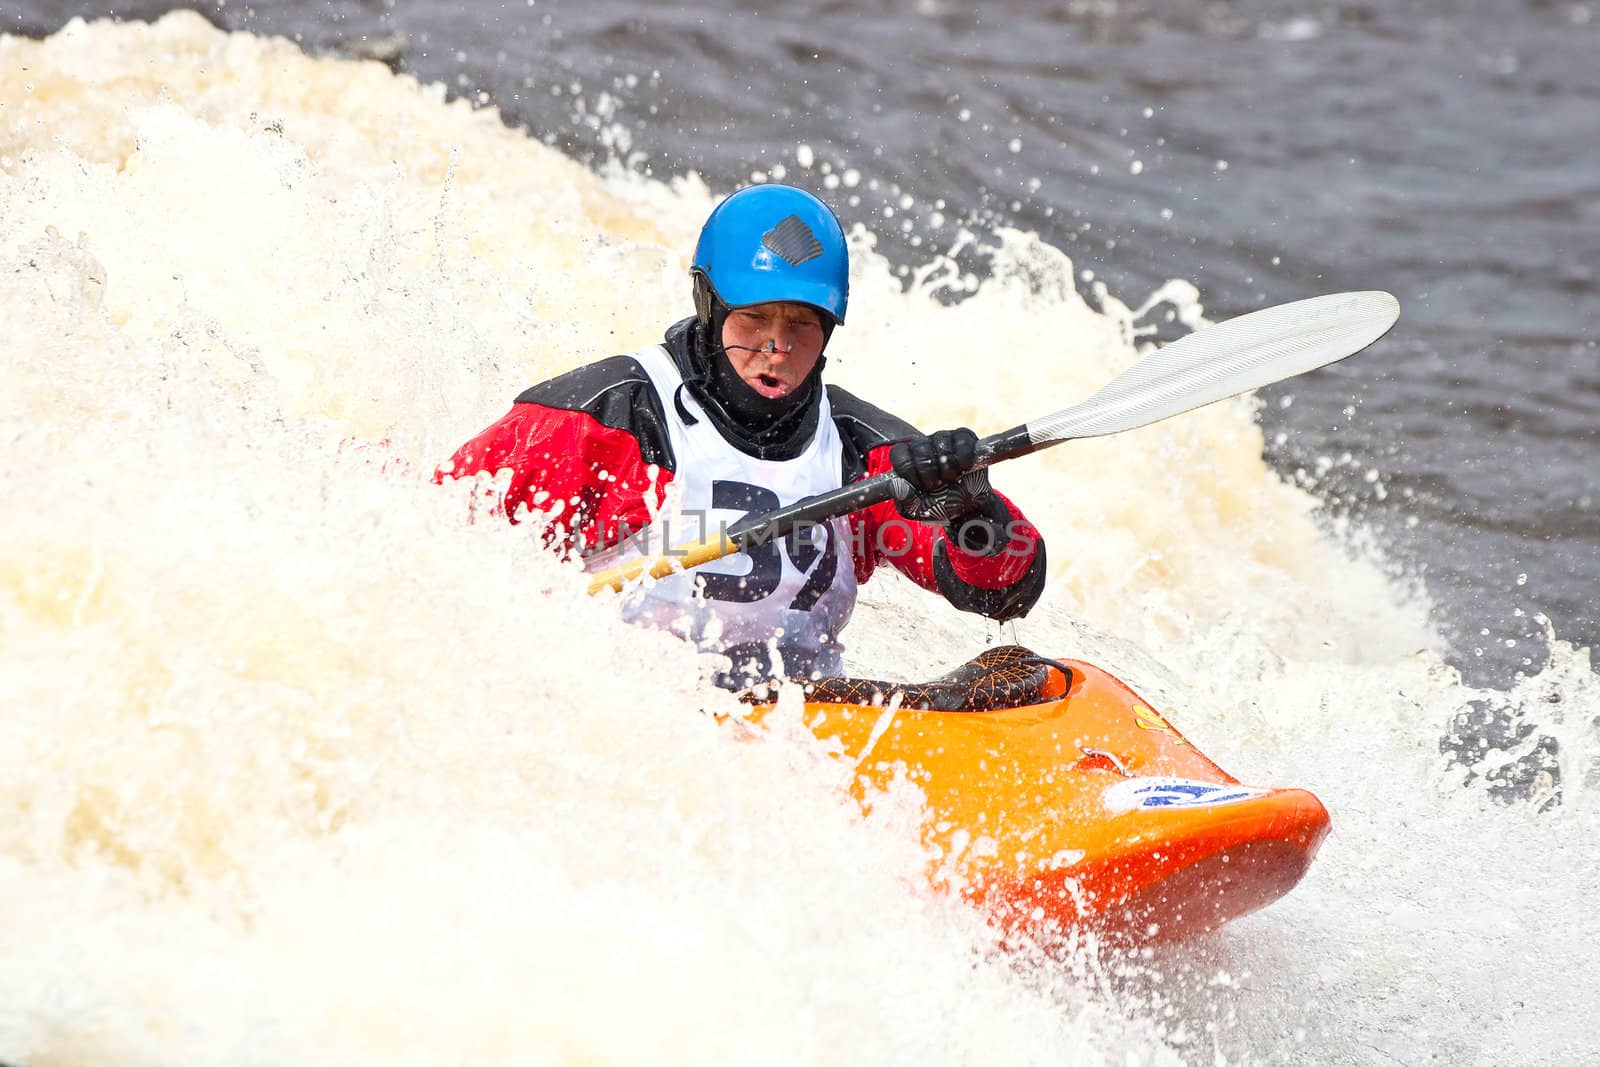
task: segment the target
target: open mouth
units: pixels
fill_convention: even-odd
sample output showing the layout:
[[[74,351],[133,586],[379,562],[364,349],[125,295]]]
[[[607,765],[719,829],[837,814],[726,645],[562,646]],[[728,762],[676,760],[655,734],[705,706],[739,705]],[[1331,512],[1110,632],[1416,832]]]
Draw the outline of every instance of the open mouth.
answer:
[[[756,375],[750,383],[761,395],[770,398],[782,396],[788,391],[786,384],[779,378],[773,375],[761,373]]]

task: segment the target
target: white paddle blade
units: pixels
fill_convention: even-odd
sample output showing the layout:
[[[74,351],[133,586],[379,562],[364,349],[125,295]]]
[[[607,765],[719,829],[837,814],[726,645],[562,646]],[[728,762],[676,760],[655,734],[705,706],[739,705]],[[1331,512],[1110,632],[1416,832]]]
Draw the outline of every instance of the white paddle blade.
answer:
[[[1133,429],[1336,362],[1365,348],[1386,333],[1399,318],[1399,304],[1394,296],[1378,290],[1325,295],[1249,313],[1202,329],[1166,345],[1135,363],[1087,400],[1027,425],[1029,439],[1036,444],[1105,435]]]

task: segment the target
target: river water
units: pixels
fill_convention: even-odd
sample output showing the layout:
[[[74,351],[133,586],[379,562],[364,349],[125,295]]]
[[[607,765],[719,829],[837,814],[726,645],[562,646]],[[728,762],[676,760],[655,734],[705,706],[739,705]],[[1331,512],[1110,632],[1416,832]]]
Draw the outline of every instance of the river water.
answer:
[[[0,1060],[17,1063],[246,1061],[747,1062],[1582,1062],[1599,1040],[1582,992],[1595,980],[1600,688],[1589,659],[1599,574],[1595,317],[1596,31],[1585,4],[1355,6],[817,4],[741,12],[606,4],[225,6],[198,16],[61,27],[86,8],[31,1],[5,6],[0,61],[0,315],[3,319],[0,731]],[[733,744],[696,710],[718,701],[685,648],[621,628],[572,573],[496,524],[464,524],[465,497],[428,486],[425,472],[532,380],[644,342],[685,307],[684,256],[717,193],[761,177],[812,184],[859,224],[851,324],[837,335],[830,375],[924,425],[1005,426],[1085,396],[1134,357],[1134,339],[1321,291],[1384,287],[1401,298],[1402,326],[1367,354],[1276,389],[1140,432],[1062,447],[996,473],[1051,539],[1052,585],[1018,640],[1104,663],[1162,705],[1201,747],[1240,778],[1312,787],[1336,828],[1306,883],[1280,904],[1196,945],[1148,956],[996,957],[972,916],[921,886],[914,795],[887,797],[867,816],[839,797],[840,769],[801,748]],[[998,635],[890,578],[866,587],[848,657],[854,667],[907,676],[944,668]]]

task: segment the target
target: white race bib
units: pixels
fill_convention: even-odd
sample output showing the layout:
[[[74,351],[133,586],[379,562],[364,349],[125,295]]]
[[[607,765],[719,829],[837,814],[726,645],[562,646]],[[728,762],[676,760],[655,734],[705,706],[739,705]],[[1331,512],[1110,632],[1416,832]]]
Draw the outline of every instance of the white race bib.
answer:
[[[676,575],[646,583],[624,598],[624,620],[667,630],[694,642],[702,651],[735,653],[753,646],[777,649],[788,672],[834,674],[840,670],[839,635],[853,612],[857,587],[844,519],[835,519]],[[666,349],[656,345],[632,354],[650,378],[665,416],[676,465],[665,508],[647,533],[624,543],[623,551],[590,558],[590,571],[647,553],[651,555],[716,534],[749,516],[761,514],[841,486],[842,447],[824,390],[816,431],[806,449],[792,460],[763,460],[747,455],[723,438],[695,399],[684,390],[681,403],[695,420],[691,426],[680,417],[674,397],[683,380]]]

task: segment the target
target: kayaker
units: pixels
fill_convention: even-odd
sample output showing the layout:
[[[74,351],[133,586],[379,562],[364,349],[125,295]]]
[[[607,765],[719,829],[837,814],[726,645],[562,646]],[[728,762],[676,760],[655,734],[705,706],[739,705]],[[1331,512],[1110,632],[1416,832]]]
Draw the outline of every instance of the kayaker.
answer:
[[[460,448],[437,476],[458,478],[510,470],[510,483],[495,505],[514,523],[525,509],[547,516],[546,542],[566,552],[617,546],[586,561],[591,570],[641,552],[653,555],[742,519],[892,468],[919,490],[905,501],[888,502],[635,589],[623,601],[624,618],[670,630],[732,661],[717,681],[732,689],[777,676],[815,677],[840,671],[840,634],[852,613],[858,584],[885,562],[961,609],[1004,621],[1024,615],[1038,601],[1045,579],[1045,546],[1017,507],[991,488],[987,470],[972,471],[977,437],[965,427],[928,434],[821,379],[831,332],[845,321],[849,259],[842,227],[826,204],[799,188],[766,183],[732,194],[713,210],[701,231],[691,270],[695,314],[668,327],[663,342],[575,369],[524,391],[506,415]]]

